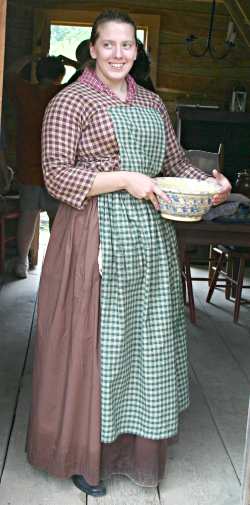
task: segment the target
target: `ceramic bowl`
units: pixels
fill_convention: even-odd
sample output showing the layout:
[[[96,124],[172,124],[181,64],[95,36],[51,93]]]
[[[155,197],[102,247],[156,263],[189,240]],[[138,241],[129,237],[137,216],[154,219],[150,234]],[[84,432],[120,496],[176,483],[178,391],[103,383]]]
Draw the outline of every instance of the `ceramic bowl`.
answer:
[[[188,178],[166,177],[156,178],[156,180],[158,185],[166,194],[170,200],[169,202],[165,202],[162,198],[158,197],[162,217],[173,220],[182,221],[197,221],[201,220],[204,214],[209,210],[212,205],[212,197],[217,193],[220,188],[216,183],[200,180],[202,181]]]

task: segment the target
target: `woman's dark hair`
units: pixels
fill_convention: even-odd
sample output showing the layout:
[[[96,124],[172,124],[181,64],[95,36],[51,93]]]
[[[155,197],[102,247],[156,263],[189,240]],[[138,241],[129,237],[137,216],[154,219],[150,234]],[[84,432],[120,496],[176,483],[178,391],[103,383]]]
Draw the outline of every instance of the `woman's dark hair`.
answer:
[[[137,39],[137,44],[138,50],[137,57],[129,73],[135,79],[136,83],[151,91],[155,92],[154,86],[150,76],[150,59],[141,41]]]
[[[93,25],[90,38],[90,42],[93,46],[94,45],[99,36],[99,34],[98,30],[101,25],[105,23],[113,21],[122,23],[126,23],[130,25],[134,28],[134,32],[135,38],[136,40],[136,29],[137,31],[136,25],[132,18],[126,13],[122,12],[118,10],[109,9],[104,11],[99,15],[97,17]]]
[[[62,76],[64,76],[65,72],[65,67],[63,63],[61,62],[60,58],[53,56],[49,56],[47,57],[42,57],[38,62],[36,68],[36,77],[39,82],[43,80],[44,79],[55,80]]]
[[[142,42],[141,41],[137,39],[137,57],[130,71],[130,74],[134,77],[135,81],[136,79],[140,79],[142,77],[144,78],[150,75],[150,62],[148,54],[147,54]]]
[[[77,47],[75,53],[77,61],[82,65],[83,65],[91,58],[89,50],[89,46],[90,40],[88,39],[84,39]]]

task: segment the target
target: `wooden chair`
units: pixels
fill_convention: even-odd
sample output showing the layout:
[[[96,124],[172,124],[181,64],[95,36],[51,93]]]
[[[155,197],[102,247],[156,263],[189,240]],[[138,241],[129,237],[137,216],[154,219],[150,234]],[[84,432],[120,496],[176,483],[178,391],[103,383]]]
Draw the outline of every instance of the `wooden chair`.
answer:
[[[192,277],[191,272],[191,262],[190,253],[186,250],[182,264],[182,278],[184,303],[189,305],[190,318],[191,322],[195,324],[196,321],[195,306],[192,281],[201,281],[208,280],[209,282],[212,277],[212,246],[210,246],[208,261],[208,278],[200,277]],[[191,164],[205,172],[210,176],[215,168],[216,169],[222,172],[224,163],[224,153],[223,144],[220,144],[219,149],[217,153],[209,152],[201,150],[186,150],[186,155]]]
[[[240,308],[242,297],[242,288],[250,288],[250,286],[243,286],[245,272],[246,262],[250,260],[250,251],[248,251],[244,248],[233,248],[221,246],[213,247],[213,253],[217,253],[218,256],[218,260],[216,265],[212,267],[213,271],[213,274],[207,297],[206,301],[209,303],[217,285],[219,274],[225,279],[225,298],[229,300],[231,296],[235,298],[233,321],[237,322],[239,318]]]

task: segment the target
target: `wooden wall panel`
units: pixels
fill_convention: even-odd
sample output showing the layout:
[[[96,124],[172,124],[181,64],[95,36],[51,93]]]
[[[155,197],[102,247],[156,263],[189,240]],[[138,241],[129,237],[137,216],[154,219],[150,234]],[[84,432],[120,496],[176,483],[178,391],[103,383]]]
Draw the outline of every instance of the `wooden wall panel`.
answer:
[[[168,88],[178,90],[184,90],[186,94],[194,92],[198,95],[200,95],[207,98],[211,97],[222,96],[225,92],[225,83],[221,80],[218,81],[217,79],[209,76],[201,76],[195,77],[194,75],[186,74],[183,80],[183,73],[174,73],[173,71],[169,72],[166,71],[165,73],[158,73],[159,78],[158,81],[160,87]]]
[[[162,44],[162,40],[160,38],[160,45],[158,55],[158,65],[167,64],[172,65],[173,61],[177,65],[183,66],[184,69],[187,66],[196,72],[197,68],[201,70],[201,74],[204,68],[206,72],[209,69],[211,73],[216,72],[223,74],[225,69],[240,69],[244,74],[244,69],[249,71],[249,66],[246,60],[246,52],[236,48],[233,49],[227,58],[218,62],[214,62],[208,54],[201,59],[191,57],[186,49],[185,42],[171,42],[169,37],[169,42]],[[220,43],[216,43],[216,48],[220,54],[224,49],[224,44]],[[201,50],[201,46],[197,44],[197,50]],[[248,53],[248,58],[250,61],[250,50]]]
[[[187,12],[181,12],[174,10],[166,10],[162,13],[162,17],[161,30],[182,35],[187,35],[194,32],[197,36],[206,36],[208,31],[209,19],[209,13]],[[224,36],[227,30],[227,25],[229,20],[229,16],[225,10],[225,15],[216,15],[214,28],[217,35]]]

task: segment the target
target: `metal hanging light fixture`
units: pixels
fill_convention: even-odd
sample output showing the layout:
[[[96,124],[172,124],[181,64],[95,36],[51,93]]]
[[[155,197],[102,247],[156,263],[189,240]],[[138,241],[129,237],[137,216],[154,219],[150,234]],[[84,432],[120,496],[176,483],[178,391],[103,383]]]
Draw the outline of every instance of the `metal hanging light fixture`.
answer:
[[[228,29],[225,41],[226,48],[224,52],[219,55],[213,46],[212,39],[214,24],[216,8],[216,0],[212,1],[211,9],[208,34],[206,44],[204,48],[201,52],[196,51],[193,46],[193,42],[199,38],[193,34],[189,35],[186,39],[187,48],[189,53],[192,57],[196,57],[199,58],[205,56],[208,52],[214,60],[220,60],[224,59],[235,45],[236,32],[234,29],[234,24],[231,20],[228,25]]]

